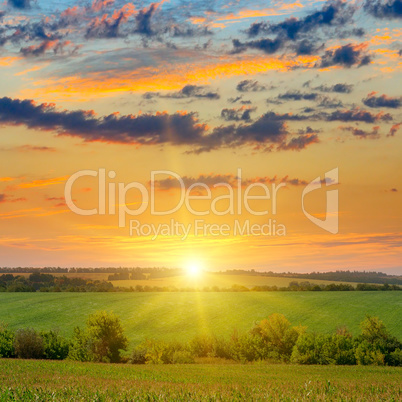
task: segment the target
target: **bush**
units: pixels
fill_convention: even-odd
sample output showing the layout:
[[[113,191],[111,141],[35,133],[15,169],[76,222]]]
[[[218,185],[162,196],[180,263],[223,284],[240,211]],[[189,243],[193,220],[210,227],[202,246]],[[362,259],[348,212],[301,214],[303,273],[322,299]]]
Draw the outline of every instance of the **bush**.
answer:
[[[146,354],[147,352],[145,348],[140,346],[135,348],[134,347],[130,361],[133,364],[145,364],[146,362]]]
[[[69,353],[69,349],[70,345],[68,341],[59,335],[58,331],[52,331],[47,332],[41,332],[41,336],[43,340],[44,348],[44,358],[54,360],[62,360],[66,359]]]
[[[100,362],[107,362],[116,363],[121,361],[120,350],[127,350],[128,344],[128,340],[124,333],[124,331],[119,318],[112,313],[108,313],[104,311],[99,311],[89,316],[87,323],[87,329],[90,340],[90,345],[94,360]]]
[[[395,337],[390,334],[386,328],[383,322],[376,317],[366,316],[365,320],[360,324],[362,331],[361,335],[356,340],[356,357],[358,364],[367,365],[371,364],[378,365],[400,365],[398,350],[402,350],[402,343]]]
[[[17,330],[15,335],[14,346],[15,352],[17,357],[27,359],[40,359],[44,357],[44,345],[42,337],[33,329],[21,329]]]
[[[195,363],[194,358],[189,351],[182,350],[178,350],[174,352],[172,358],[172,363],[175,364],[191,364]]]
[[[7,358],[15,357],[14,342],[15,335],[14,334],[11,330],[8,330],[6,325],[0,324],[0,357]]]
[[[385,355],[378,349],[372,344],[365,340],[358,345],[355,352],[357,363],[360,365],[371,365],[384,366],[384,361]]]
[[[260,340],[254,335],[250,334],[245,334],[239,335],[236,330],[232,335],[230,344],[231,348],[231,357],[235,360],[244,363],[248,361],[253,361],[263,359],[262,355],[261,344]]]
[[[147,340],[139,347],[146,350],[145,356],[146,360],[146,364],[172,364],[176,361],[173,360],[176,353],[178,359],[181,355],[176,352],[187,352],[188,356],[192,356],[191,352],[187,350],[184,345],[177,342],[167,342],[156,340]]]
[[[69,350],[68,358],[72,360],[85,362],[94,360],[93,354],[91,350],[91,341],[87,332],[82,330],[78,327],[75,327]]]
[[[190,341],[189,345],[189,349],[194,357],[214,357],[215,353],[215,349],[214,347],[215,341],[213,337],[206,335],[200,335],[195,337]]]
[[[289,361],[293,348],[301,334],[305,331],[305,327],[292,327],[289,321],[281,314],[273,314],[267,319],[263,320],[252,329],[251,334],[255,335],[261,339],[261,347],[262,358],[273,358],[277,360],[282,360]]]
[[[312,333],[305,333],[299,337],[294,347],[291,358],[292,362],[300,364],[320,364],[324,365],[328,364],[335,363],[332,339],[331,335],[318,334]]]

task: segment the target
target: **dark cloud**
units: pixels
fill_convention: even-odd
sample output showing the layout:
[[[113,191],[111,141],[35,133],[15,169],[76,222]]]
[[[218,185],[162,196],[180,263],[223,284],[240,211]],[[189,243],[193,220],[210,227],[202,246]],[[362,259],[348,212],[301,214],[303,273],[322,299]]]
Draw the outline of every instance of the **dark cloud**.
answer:
[[[345,93],[350,94],[353,90],[354,85],[350,84],[340,83],[338,83],[331,86],[323,85],[316,87],[313,89],[325,92]]]
[[[103,117],[96,117],[93,112],[80,110],[74,111],[57,111],[54,106],[46,104],[37,105],[29,100],[15,100],[5,97],[0,100],[0,123],[11,125],[24,125],[29,128],[47,131],[54,131],[61,135],[77,136],[87,141],[98,141],[122,143],[157,144],[161,143],[184,144],[199,143],[206,129],[205,125],[199,123],[194,114],[176,113],[171,115],[162,113],[155,115],[148,114],[120,116],[113,114]]]
[[[367,106],[373,108],[394,108],[394,109],[398,108],[402,106],[402,98],[396,98],[388,97],[388,96],[384,94],[380,96],[375,96],[375,93],[370,93],[366,98],[362,99],[362,102]]]
[[[322,96],[317,106],[325,108],[338,108],[343,107],[343,103],[338,99],[331,98],[326,96]]]
[[[386,19],[391,18],[402,18],[402,0],[381,0],[383,1],[375,0],[366,0],[364,7],[365,11],[377,18]]]
[[[143,98],[149,100],[155,98],[167,98],[175,99],[198,98],[203,98],[211,100],[215,100],[220,99],[220,95],[216,92],[210,91],[207,86],[185,85],[180,91],[166,94],[162,94],[158,92],[148,92],[143,95]]]
[[[359,67],[370,64],[372,60],[371,61],[371,56],[367,54],[363,46],[359,45],[348,44],[340,47],[335,50],[327,50],[322,58],[320,63],[315,65],[319,68],[324,68],[334,66],[341,66],[349,68],[355,65]]]
[[[318,95],[317,93],[302,93],[299,91],[288,91],[287,93],[281,94],[278,95],[278,99],[285,100],[292,100],[296,101],[307,100],[313,101],[317,99]]]
[[[231,109],[226,108],[221,111],[221,116],[224,120],[229,121],[250,121],[251,119],[251,113],[255,111],[256,109],[257,108],[244,107],[243,105],[243,107],[236,109],[235,108]]]
[[[304,135],[301,135],[297,137],[292,138],[288,143],[284,143],[280,145],[278,149],[283,150],[295,150],[299,151],[306,148],[308,145],[319,142],[318,136],[315,134],[308,134]]]
[[[356,109],[351,110],[337,110],[330,114],[323,115],[327,121],[335,121],[352,122],[350,121],[360,122],[373,123],[379,121],[391,121],[393,117],[389,114],[380,113],[376,115],[364,110]]]
[[[398,190],[395,188],[393,188],[389,191],[393,192],[397,192]]]
[[[52,50],[54,54],[64,54],[65,47],[70,47],[68,54],[71,55],[75,54],[79,47],[73,45],[68,41],[64,41],[64,42],[56,40],[57,41],[44,41],[40,44],[36,46],[34,45],[24,48],[20,48],[20,53],[25,57],[38,57],[44,55],[48,50]]]
[[[29,9],[30,7],[30,0],[8,0],[8,4],[15,8],[22,9]]]
[[[245,51],[249,48],[253,49],[260,50],[268,54],[272,54],[276,52],[283,47],[284,43],[281,39],[276,39],[272,40],[267,38],[268,39],[264,39],[242,42],[237,39],[233,39],[232,44],[233,42],[234,49],[231,53],[240,53]]]
[[[289,18],[282,22],[275,24],[265,22],[255,23],[251,25],[247,32],[250,37],[256,36],[262,33],[267,34],[275,34],[293,41],[298,39],[301,34],[308,34],[316,30],[321,27],[336,26],[343,26],[351,21],[351,19],[354,13],[354,8],[350,6],[345,2],[339,0],[337,1],[328,1],[321,10],[312,13],[303,18]]]
[[[315,54],[321,50],[324,46],[322,43],[322,45],[318,45],[310,40],[305,39],[300,41],[295,44],[294,49],[297,55],[310,55]]]
[[[371,132],[360,129],[356,127],[342,127],[342,130],[345,131],[351,132],[354,136],[361,138],[365,138],[378,139],[380,136],[379,129],[381,128],[378,126],[374,126]]]
[[[187,188],[196,183],[203,183],[212,189],[215,185],[223,183],[228,184],[236,188],[239,184],[238,177],[231,174],[202,174],[196,177],[182,176],[181,178],[186,188]],[[243,178],[240,184],[242,187],[246,187],[252,184],[259,183],[265,184],[280,183],[284,183],[295,186],[304,186],[308,184],[308,181],[297,178],[290,178],[287,175],[280,180],[277,176],[271,177],[263,177]],[[178,189],[180,189],[180,183],[177,179],[170,177],[164,178],[166,179],[155,180],[155,186],[158,190],[163,191]]]
[[[168,28],[168,30],[171,36],[176,37],[189,38],[203,36],[213,35],[213,32],[207,27],[193,27],[191,26],[175,24]],[[210,42],[208,42],[203,45],[204,50],[210,46]]]
[[[256,92],[263,91],[267,89],[266,87],[255,80],[243,80],[237,84],[236,89],[241,92]]]
[[[154,35],[157,33],[153,30],[151,22],[152,18],[156,11],[158,7],[157,3],[152,3],[148,9],[143,9],[139,11],[135,18],[136,26],[133,32],[138,34],[149,37]]]
[[[55,132],[59,135],[78,137],[88,142],[97,141],[112,143],[151,145],[161,144],[186,145],[191,147],[195,153],[199,153],[220,148],[234,148],[248,145],[266,150],[277,149],[301,149],[311,143],[316,141],[313,134],[287,142],[289,132],[287,127],[286,120],[305,120],[307,116],[300,116],[289,114],[277,114],[273,112],[268,112],[252,123],[217,127],[209,132],[206,124],[200,123],[194,113],[177,112],[173,114],[161,113],[156,114],[126,115],[121,116],[115,113],[102,117],[97,117],[93,111],[78,110],[74,111],[58,110],[51,104],[37,104],[29,100],[15,100],[5,97],[0,100],[0,124],[9,125],[23,125],[32,129]]]
[[[6,194],[2,193],[0,193],[0,203],[2,203],[6,202]]]
[[[94,19],[89,25],[86,31],[85,38],[89,39],[92,38],[117,38],[127,36],[120,32],[120,26],[125,22],[127,18],[125,13],[122,10],[116,17],[106,18],[99,19],[99,18]]]

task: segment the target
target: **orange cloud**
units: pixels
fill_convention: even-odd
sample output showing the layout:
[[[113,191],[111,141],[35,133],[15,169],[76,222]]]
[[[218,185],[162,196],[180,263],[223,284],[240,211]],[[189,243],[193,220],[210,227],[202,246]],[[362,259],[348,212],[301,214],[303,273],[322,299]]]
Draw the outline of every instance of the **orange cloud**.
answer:
[[[28,74],[28,73],[38,71],[42,69],[48,65],[47,63],[46,65],[38,66],[33,66],[32,68],[24,70],[24,71],[19,72],[13,75],[16,76],[20,76]]]
[[[94,72],[83,77],[79,76],[41,80],[34,83],[35,89],[27,89],[22,91],[21,96],[25,98],[32,98],[56,101],[64,100],[81,101],[102,97],[113,96],[123,92],[138,92],[172,90],[177,90],[188,84],[206,85],[218,78],[228,78],[238,76],[248,76],[267,72],[271,70],[280,71],[286,71],[295,67],[309,67],[319,57],[298,57],[286,59],[278,57],[250,56],[239,58],[235,58],[227,56],[220,56],[206,64],[173,64],[165,66],[163,71],[157,68],[146,67],[128,72],[113,71],[105,72]]]
[[[2,66],[6,67],[10,66],[19,60],[21,60],[21,57],[13,57],[10,56],[6,57],[0,57],[0,66]]]
[[[31,182],[23,183],[19,184],[16,188],[25,189],[29,188],[42,187],[57,184],[59,184],[64,182],[70,177],[68,176],[61,176],[63,177],[58,177],[49,179],[45,179],[35,180]]]

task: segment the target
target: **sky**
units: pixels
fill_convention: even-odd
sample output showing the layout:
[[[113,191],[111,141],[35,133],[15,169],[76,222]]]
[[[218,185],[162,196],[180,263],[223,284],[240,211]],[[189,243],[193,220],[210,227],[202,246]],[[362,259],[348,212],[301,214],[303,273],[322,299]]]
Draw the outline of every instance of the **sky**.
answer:
[[[401,0],[309,1],[195,1],[163,0],[158,2],[107,0],[82,1],[4,0],[0,5],[0,266],[120,267],[182,267],[197,264],[208,270],[243,269],[302,272],[341,270],[373,270],[402,275],[402,173],[401,21],[402,4]]]

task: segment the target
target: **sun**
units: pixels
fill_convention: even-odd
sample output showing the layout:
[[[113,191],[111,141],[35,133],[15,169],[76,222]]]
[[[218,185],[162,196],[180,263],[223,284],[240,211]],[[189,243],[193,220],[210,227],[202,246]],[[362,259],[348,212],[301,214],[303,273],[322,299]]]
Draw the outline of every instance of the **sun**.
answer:
[[[202,271],[202,265],[198,262],[191,262],[187,264],[186,270],[188,275],[192,277],[197,277],[201,275]]]

